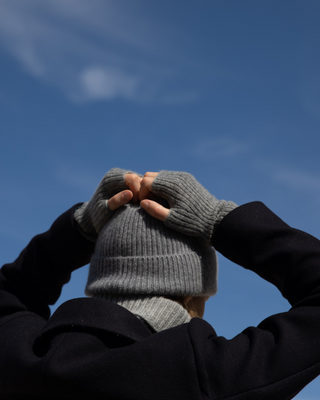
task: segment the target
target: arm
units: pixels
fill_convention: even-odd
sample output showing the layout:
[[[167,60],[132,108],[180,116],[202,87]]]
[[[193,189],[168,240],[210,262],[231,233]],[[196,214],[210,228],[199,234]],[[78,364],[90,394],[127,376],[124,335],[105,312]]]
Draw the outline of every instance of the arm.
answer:
[[[207,389],[214,398],[247,399],[289,399],[296,395],[303,387],[320,374],[320,242],[312,236],[288,226],[260,202],[254,202],[239,207],[226,216],[221,222],[213,237],[213,243],[217,250],[233,261],[255,272],[278,287],[284,297],[288,299],[293,307],[287,312],[273,315],[264,320],[256,327],[249,327],[230,341],[212,334],[207,341],[195,343],[196,353],[203,359],[203,354],[211,354],[213,358],[202,361],[207,373],[213,379],[206,381]]]
[[[99,231],[112,215],[113,211],[137,196],[140,185],[141,178],[137,175],[128,171],[115,168],[106,173],[90,201],[76,206],[66,212],[56,220],[48,231],[34,237],[28,245],[21,253],[15,262],[4,265],[0,271],[0,318],[18,311],[32,311],[48,320],[50,314],[49,305],[54,304],[60,296],[62,286],[70,280],[71,272],[81,267],[89,262],[94,249],[94,242]]]
[[[290,227],[260,202],[255,202],[237,209],[237,205],[233,202],[219,201],[204,188],[189,173],[166,171],[158,173],[147,173],[142,181],[140,195],[142,207],[153,216],[162,220],[173,229],[180,231],[188,235],[200,237],[210,242],[219,252],[232,261],[255,272],[264,279],[274,284],[288,300],[292,304],[298,301],[313,288],[317,288],[318,281],[306,279],[302,265],[308,260],[309,272],[317,272],[320,267],[319,257],[320,245],[318,240],[310,235]],[[147,200],[151,193],[164,197],[170,205],[170,210],[151,200]]]
[[[60,295],[62,286],[69,281],[72,271],[88,263],[94,248],[94,243],[84,238],[77,227],[73,217],[75,206],[58,218],[47,232],[34,237],[14,262],[3,266],[0,271],[0,288],[1,292],[0,303],[0,318],[14,312],[29,310],[38,314],[47,319],[50,315],[48,304],[54,304]]]
[[[296,395],[303,387],[320,374],[320,242],[312,236],[288,226],[259,201],[235,208],[223,216],[217,224],[212,223],[211,244],[224,256],[243,267],[251,270],[277,287],[292,306],[291,311],[271,316],[260,323],[258,327],[249,327],[230,341],[217,336],[210,326],[205,326],[203,321],[194,318],[190,324],[189,332],[194,350],[200,385],[203,392],[210,398],[240,400],[289,399]],[[155,204],[152,200],[142,200],[149,203],[149,210],[156,216],[165,221],[172,211]],[[194,207],[182,208],[180,214],[186,216],[193,211],[202,200],[196,195]],[[153,183],[158,191],[157,180],[153,178],[153,182],[141,183],[153,191]],[[163,186],[168,198],[172,189],[172,181]],[[177,203],[171,200],[172,207],[177,208]],[[186,197],[190,194],[186,191],[180,194]],[[214,198],[209,207],[214,207]],[[178,222],[176,229],[181,229]],[[193,225],[194,218],[190,218]]]
[[[264,279],[272,283],[280,290],[282,294],[293,306],[320,288],[320,243],[318,239],[302,231],[292,228],[285,223],[264,205],[258,201],[243,206],[228,216],[222,221],[213,238],[213,244],[218,251],[234,262],[255,272]]]

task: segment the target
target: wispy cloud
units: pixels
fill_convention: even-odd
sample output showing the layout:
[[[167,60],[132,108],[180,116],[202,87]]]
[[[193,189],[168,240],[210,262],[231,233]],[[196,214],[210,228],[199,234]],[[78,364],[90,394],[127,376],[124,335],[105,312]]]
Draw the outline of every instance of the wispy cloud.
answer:
[[[245,153],[250,150],[247,144],[228,136],[220,136],[218,137],[207,137],[200,139],[196,145],[189,152],[195,157],[204,160],[227,158],[233,157]]]
[[[123,98],[137,101],[156,100],[164,101],[168,98],[173,98],[177,101],[185,101],[185,96],[180,90],[168,89],[179,68],[174,50],[171,46],[169,38],[175,36],[174,27],[166,27],[165,33],[155,21],[147,17],[139,5],[132,2],[120,2],[113,0],[30,0],[1,0],[0,5],[0,45],[18,59],[27,72],[49,84],[58,87],[71,99],[77,101],[88,101],[106,99]],[[162,87],[167,87],[167,93],[163,93]],[[187,92],[188,101],[193,97]]]
[[[314,74],[310,74],[305,80],[302,85],[300,91],[301,89],[301,94],[300,98],[304,107],[308,112],[319,120],[320,120],[320,81],[319,76]]]
[[[312,174],[299,170],[291,169],[287,169],[283,168],[278,170],[274,174],[274,179],[279,182],[295,190],[299,191],[310,192],[314,192],[320,195],[320,175],[316,175]]]

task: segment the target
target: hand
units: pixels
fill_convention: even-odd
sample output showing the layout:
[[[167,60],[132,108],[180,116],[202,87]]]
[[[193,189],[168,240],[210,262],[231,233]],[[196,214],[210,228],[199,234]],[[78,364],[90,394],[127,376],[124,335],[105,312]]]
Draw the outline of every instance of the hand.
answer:
[[[155,196],[152,192],[152,185],[158,173],[154,172],[146,172],[142,180],[141,184],[139,196],[140,202],[141,207],[146,211],[152,216],[162,221],[165,221],[169,214],[170,210],[164,207],[157,202],[153,200]]]
[[[89,238],[94,241],[102,228],[111,217],[113,211],[131,200],[137,203],[142,177],[130,171],[122,170],[124,169],[113,168],[104,176],[89,202],[85,203],[75,211],[74,216],[82,231]]]
[[[130,172],[125,175],[125,183],[129,188],[133,195],[132,200],[132,201],[134,204],[138,204],[139,202],[139,194],[140,190],[141,182],[143,178],[139,175],[135,173]]]
[[[131,190],[125,190],[118,193],[109,199],[107,204],[110,210],[113,211],[131,201],[136,204],[139,202],[139,194],[142,177],[134,173],[129,173],[124,175],[125,183],[129,188]]]
[[[141,206],[151,215],[163,221],[170,228],[190,236],[198,237],[202,237],[206,242],[210,243],[214,231],[222,219],[232,210],[237,206],[235,203],[222,200],[218,200],[212,195],[190,174],[185,172],[165,171],[159,173],[149,172],[144,175],[141,185],[139,197],[141,201]],[[156,203],[151,199],[154,195],[158,196],[166,200],[169,204],[170,209]]]

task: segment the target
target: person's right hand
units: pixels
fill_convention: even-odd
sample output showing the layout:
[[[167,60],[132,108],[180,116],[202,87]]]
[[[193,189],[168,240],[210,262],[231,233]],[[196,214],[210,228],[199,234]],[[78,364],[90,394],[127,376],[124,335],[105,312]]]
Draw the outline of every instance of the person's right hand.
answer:
[[[74,217],[81,229],[90,240],[95,240],[102,228],[111,217],[114,210],[129,202],[131,200],[137,203],[139,200],[140,185],[142,177],[133,172],[117,168],[113,168],[105,174],[89,202],[84,203],[84,204],[74,212]]]
[[[107,207],[112,211],[113,211],[131,201],[135,204],[139,203],[139,197],[140,185],[142,180],[141,176],[131,172],[124,175],[124,177],[126,186],[130,189],[124,190],[116,194],[110,198],[107,202]]]

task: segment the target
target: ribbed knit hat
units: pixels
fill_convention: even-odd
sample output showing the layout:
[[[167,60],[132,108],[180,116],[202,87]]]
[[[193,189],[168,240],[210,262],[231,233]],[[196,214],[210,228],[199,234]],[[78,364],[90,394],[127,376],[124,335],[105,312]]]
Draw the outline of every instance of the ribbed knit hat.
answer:
[[[103,297],[108,294],[129,295],[181,296],[190,295],[213,296],[217,290],[217,259],[215,250],[202,239],[190,237],[170,229],[165,226],[163,222],[152,217],[139,206],[128,204],[115,211],[112,217],[100,232],[91,261],[86,289],[86,295],[94,297]]]

